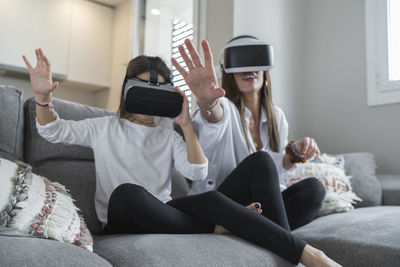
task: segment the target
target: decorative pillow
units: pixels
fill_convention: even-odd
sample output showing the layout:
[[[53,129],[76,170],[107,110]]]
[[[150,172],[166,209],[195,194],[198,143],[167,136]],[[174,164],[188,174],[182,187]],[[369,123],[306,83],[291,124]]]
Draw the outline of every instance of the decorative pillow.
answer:
[[[14,163],[0,157],[0,235],[25,236],[46,238],[71,243],[93,252],[93,239],[82,217],[78,215],[78,208],[74,205],[74,201],[69,194],[67,189],[59,183],[49,181],[48,179],[32,173],[30,165],[20,162]]]
[[[313,160],[303,164],[298,164],[294,172],[293,177],[287,180],[287,185],[289,186],[299,181],[310,177],[314,177],[320,180],[320,181],[324,186],[326,190],[326,195],[323,201],[323,203],[318,215],[319,216],[340,212],[347,212],[354,209],[353,205],[357,201],[363,201],[352,191],[352,187],[350,181],[351,176],[346,176],[344,169],[344,160],[343,156],[328,156],[326,153],[320,156],[319,160]]]

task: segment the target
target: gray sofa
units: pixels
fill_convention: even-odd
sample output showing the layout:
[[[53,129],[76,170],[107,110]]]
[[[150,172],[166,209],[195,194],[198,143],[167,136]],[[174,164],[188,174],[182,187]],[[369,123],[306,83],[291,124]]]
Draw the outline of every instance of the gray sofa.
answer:
[[[163,235],[159,234],[137,235],[103,235],[100,222],[96,218],[93,201],[95,189],[95,176],[92,150],[82,147],[48,143],[38,135],[35,125],[35,105],[32,98],[23,103],[21,90],[7,86],[0,86],[0,156],[13,160],[23,160],[32,165],[34,172],[64,184],[70,191],[86,221],[94,237],[94,253],[72,245],[51,240],[31,238],[0,236],[0,266],[229,266],[292,266],[286,261],[272,253],[232,235],[199,234],[195,235]],[[318,218],[309,224],[293,232],[312,245],[323,250],[331,257],[345,266],[400,266],[400,207],[395,205],[400,205],[400,175],[375,175],[375,162],[372,154],[364,153],[345,154],[346,171],[352,175],[354,189],[359,196],[364,199],[353,212],[334,214]],[[84,118],[108,115],[107,111],[57,99],[55,105],[61,118],[79,120]],[[189,188],[183,177],[175,174],[173,186],[173,196],[184,195]]]

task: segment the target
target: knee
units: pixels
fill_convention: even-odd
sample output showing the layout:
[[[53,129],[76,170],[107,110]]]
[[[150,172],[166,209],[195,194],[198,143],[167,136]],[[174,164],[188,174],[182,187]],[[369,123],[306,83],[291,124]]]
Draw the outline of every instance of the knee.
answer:
[[[304,186],[307,190],[306,189],[307,195],[307,197],[311,203],[317,206],[321,205],[326,193],[326,191],[324,187],[320,181],[316,178],[315,177],[311,177],[304,180],[303,179]]]
[[[224,195],[218,191],[212,190],[213,191],[208,191],[199,195],[203,196],[202,197],[203,201],[212,201],[214,203],[218,202],[220,200],[226,196]]]
[[[264,151],[258,151],[248,156],[248,160],[251,160],[254,164],[254,166],[262,166],[271,167],[276,169],[275,163],[270,154]]]
[[[128,183],[124,183],[115,188],[110,197],[110,201],[114,201],[116,200],[120,203],[129,203],[129,202],[141,199],[143,196],[147,191],[141,186],[134,184]]]
[[[325,196],[326,190],[325,188],[319,180],[320,179],[318,179],[314,177],[310,177],[310,178],[304,180],[304,181],[307,185],[311,192],[312,191],[314,195],[320,196],[322,198]]]
[[[258,151],[254,153],[249,156],[251,158],[253,158],[253,160],[258,161],[267,161],[272,160],[271,156],[267,152],[263,151]]]

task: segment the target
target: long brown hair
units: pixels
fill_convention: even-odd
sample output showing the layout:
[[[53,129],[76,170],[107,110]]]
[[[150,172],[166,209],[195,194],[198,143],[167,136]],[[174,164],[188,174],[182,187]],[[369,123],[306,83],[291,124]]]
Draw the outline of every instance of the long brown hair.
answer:
[[[130,60],[127,67],[126,72],[125,78],[122,86],[119,109],[117,113],[120,118],[128,118],[130,113],[126,111],[125,107],[124,94],[124,90],[125,84],[127,79],[133,78],[142,73],[150,71],[150,67],[149,58],[143,55],[140,55]],[[157,63],[158,73],[164,78],[165,82],[171,82],[171,72],[162,59],[158,57],[155,57],[156,63]]]
[[[261,90],[260,105],[260,109],[264,107],[268,121],[269,146],[273,152],[279,152],[280,145],[280,141],[275,111],[274,106],[272,102],[271,87],[271,82],[270,75],[268,71],[263,73],[264,82]],[[237,108],[239,112],[246,139],[247,145],[249,149],[250,147],[248,137],[247,129],[245,125],[244,116],[244,106],[242,98],[242,94],[239,89],[232,74],[228,74],[223,70],[222,79],[222,88],[224,88],[226,92],[226,97],[234,103]]]

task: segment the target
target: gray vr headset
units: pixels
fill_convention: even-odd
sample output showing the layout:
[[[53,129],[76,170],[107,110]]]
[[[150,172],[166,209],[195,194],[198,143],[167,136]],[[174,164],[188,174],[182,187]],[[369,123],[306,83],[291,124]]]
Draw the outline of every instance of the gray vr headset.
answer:
[[[125,108],[128,112],[133,113],[165,117],[170,117],[172,118],[177,116],[181,113],[183,98],[181,94],[176,91],[170,79],[163,83],[158,83],[158,69],[156,59],[153,57],[148,57],[150,68],[150,81],[146,81],[136,78],[129,78],[125,77],[123,86],[124,90],[124,100]]]
[[[220,65],[223,70],[227,73],[247,72],[262,71],[269,71],[273,67],[274,63],[274,54],[273,47],[252,36],[247,35],[243,35],[235,38],[230,41],[224,48],[220,55]]]

